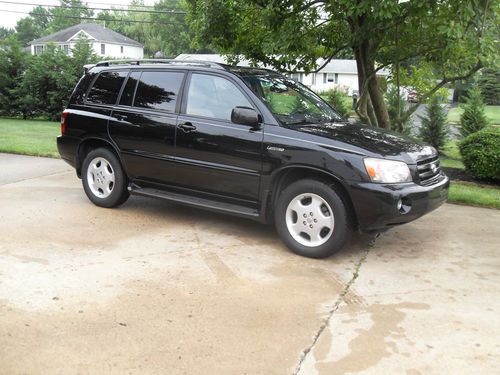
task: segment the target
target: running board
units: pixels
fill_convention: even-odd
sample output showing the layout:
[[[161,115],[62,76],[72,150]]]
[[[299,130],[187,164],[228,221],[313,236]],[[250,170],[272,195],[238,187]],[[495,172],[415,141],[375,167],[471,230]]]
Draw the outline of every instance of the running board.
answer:
[[[216,201],[184,194],[150,188],[141,188],[134,184],[130,184],[128,187],[130,194],[142,196],[162,199],[176,203],[197,207],[208,210],[222,212],[234,215],[246,217],[250,217],[255,219],[259,218],[259,214],[258,210],[235,204]]]

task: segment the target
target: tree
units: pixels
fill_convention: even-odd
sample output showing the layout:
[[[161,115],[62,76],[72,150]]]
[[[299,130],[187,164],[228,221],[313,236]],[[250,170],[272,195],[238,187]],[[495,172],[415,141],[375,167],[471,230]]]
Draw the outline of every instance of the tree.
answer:
[[[403,123],[398,123],[398,119],[400,118],[401,114],[406,108],[406,103],[402,94],[395,85],[391,85],[389,89],[386,94],[386,99],[391,126],[391,129],[399,132],[409,134],[411,130],[411,125],[412,123],[410,118],[406,119]]]
[[[74,76],[75,82],[83,74],[84,70],[84,65],[98,62],[99,58],[94,52],[90,44],[88,39],[84,36],[80,35],[77,40],[74,47],[73,46],[72,51],[71,65],[73,69],[72,73]]]
[[[89,18],[93,17],[93,10],[89,8],[85,3],[80,0],[60,0],[60,7],[55,7],[50,9],[51,20],[47,27],[46,34],[50,34],[58,31],[78,24],[85,20],[85,18]]]
[[[421,100],[426,100],[447,83],[470,76],[484,65],[492,63],[496,56],[496,27],[499,14],[499,3],[485,0],[446,0],[438,1],[416,0],[402,2],[397,0],[292,0],[188,0],[191,12],[190,23],[196,33],[196,39],[237,58],[241,55],[256,63],[261,62],[282,71],[303,70],[307,73],[318,69],[317,58],[323,58],[324,64],[349,49],[356,59],[360,92],[357,111],[363,121],[386,128],[390,126],[389,114],[375,74],[383,67],[394,67],[418,57],[420,62],[431,64],[439,80],[426,92],[420,95]],[[401,113],[401,123],[415,111],[417,106],[412,106]]]
[[[0,42],[0,115],[5,116],[13,116],[17,114],[18,110],[18,98],[16,90],[21,79],[27,64],[28,55],[23,51],[22,47],[15,38],[10,38],[4,42]]]
[[[187,20],[187,16],[188,7],[185,0],[159,0],[154,6],[152,13],[134,12],[134,10],[144,10],[142,0],[135,0],[130,3],[128,7],[128,11],[120,11],[116,10],[104,11],[98,14],[97,18],[106,24],[106,26],[144,44],[144,52],[146,56],[152,56],[159,51],[164,55],[168,57],[175,57],[181,53],[200,52],[212,52],[206,47],[206,43],[190,44],[194,37],[194,32],[190,30]],[[145,23],[139,22],[151,22],[151,24]]]
[[[47,33],[47,29],[50,22],[50,12],[46,9],[40,6],[36,6],[29,14],[29,16],[20,19],[16,24],[15,30],[17,39],[21,44],[25,45],[29,42],[40,37],[46,33]]]
[[[348,98],[347,94],[335,88],[322,93],[322,95],[331,106],[344,118],[348,118],[351,111],[351,107],[346,104]]]
[[[150,16],[153,22],[152,30],[155,35],[155,44],[153,48],[157,51],[161,51],[166,57],[175,57],[182,53],[196,52],[198,50],[189,45],[194,36],[190,30],[186,18],[186,14],[178,13],[161,13],[163,14],[155,13]],[[187,9],[187,5],[184,0],[160,0],[155,6],[154,10],[161,11],[169,11],[175,9],[182,11]]]
[[[5,39],[13,33],[13,31],[14,30],[3,27],[0,27],[0,41],[4,40]]]
[[[489,105],[500,105],[500,70],[497,68],[487,68],[482,70],[479,79],[478,83],[481,89],[485,103]]]
[[[54,45],[48,45],[47,49],[44,53],[31,57],[27,68],[23,75],[19,86],[16,90],[19,110],[24,117],[44,116],[52,120],[58,120],[61,112],[71,93],[76,83],[74,72],[71,68],[71,58],[64,54],[65,53]]]
[[[485,106],[482,97],[482,93],[476,82],[468,93],[468,97],[463,107],[463,112],[460,121],[461,126],[460,131],[463,137],[466,137],[471,134],[481,130],[488,126],[488,121],[485,114]]]
[[[426,109],[426,116],[419,116],[421,120],[420,137],[423,141],[431,145],[440,153],[444,147],[449,137],[449,128],[447,122],[447,114],[441,104],[442,100],[438,95],[435,95]]]
[[[24,17],[17,22],[15,27],[17,40],[23,45],[25,45],[29,42],[40,37],[39,31],[36,27],[32,18],[30,17]]]

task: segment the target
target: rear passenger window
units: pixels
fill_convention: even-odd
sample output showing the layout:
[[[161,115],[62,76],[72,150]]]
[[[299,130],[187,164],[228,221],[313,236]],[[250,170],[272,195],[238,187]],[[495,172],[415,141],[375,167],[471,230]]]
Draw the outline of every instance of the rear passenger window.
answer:
[[[125,79],[128,74],[128,71],[110,71],[101,73],[90,90],[87,98],[87,102],[98,104],[108,104],[115,105],[120,91],[120,90]]]
[[[173,72],[145,71],[142,74],[138,85],[134,102],[134,106],[146,108],[159,109],[174,112],[178,94],[181,86],[184,73],[180,72]]]
[[[121,105],[128,106],[132,106],[133,99],[136,88],[140,78],[141,72],[138,72],[134,71],[136,72],[132,72],[128,78],[119,103]]]

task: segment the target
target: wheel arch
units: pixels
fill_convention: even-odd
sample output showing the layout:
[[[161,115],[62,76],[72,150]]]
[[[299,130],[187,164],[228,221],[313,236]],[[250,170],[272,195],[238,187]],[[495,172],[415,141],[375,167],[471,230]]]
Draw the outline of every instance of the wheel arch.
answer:
[[[343,180],[336,175],[328,171],[315,167],[303,165],[294,165],[282,168],[274,173],[271,178],[270,189],[267,201],[266,214],[266,218],[268,222],[272,222],[275,203],[279,194],[285,187],[294,182],[303,179],[313,179],[325,182],[330,185],[334,185],[336,189],[349,211],[352,220],[357,228],[358,223],[354,207],[351,196]]]
[[[81,170],[83,161],[88,153],[93,150],[101,147],[109,149],[115,154],[119,161],[125,173],[127,173],[123,167],[123,163],[120,157],[119,151],[114,144],[107,139],[93,136],[86,138],[80,142],[77,149],[76,160],[76,170],[77,174],[81,179]]]

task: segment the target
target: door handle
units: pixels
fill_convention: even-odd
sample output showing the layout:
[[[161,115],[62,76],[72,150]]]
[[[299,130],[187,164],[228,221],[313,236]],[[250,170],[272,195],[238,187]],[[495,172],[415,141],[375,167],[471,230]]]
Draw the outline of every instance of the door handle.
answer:
[[[190,132],[196,130],[196,126],[189,122],[185,122],[187,123],[180,124],[179,127],[180,128],[184,131],[186,132]]]

